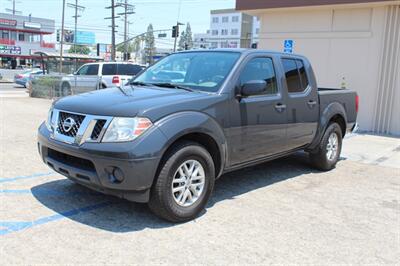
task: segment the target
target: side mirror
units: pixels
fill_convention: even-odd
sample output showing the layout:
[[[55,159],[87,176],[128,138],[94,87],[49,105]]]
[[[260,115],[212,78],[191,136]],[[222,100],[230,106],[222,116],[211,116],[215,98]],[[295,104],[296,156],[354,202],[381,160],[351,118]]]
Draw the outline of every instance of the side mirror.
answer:
[[[241,91],[241,95],[244,97],[252,96],[257,95],[263,94],[266,91],[267,85],[266,81],[262,80],[251,80],[253,81],[249,81],[243,85],[242,86]]]
[[[78,71],[74,71],[76,72],[73,72],[73,75],[78,75]]]

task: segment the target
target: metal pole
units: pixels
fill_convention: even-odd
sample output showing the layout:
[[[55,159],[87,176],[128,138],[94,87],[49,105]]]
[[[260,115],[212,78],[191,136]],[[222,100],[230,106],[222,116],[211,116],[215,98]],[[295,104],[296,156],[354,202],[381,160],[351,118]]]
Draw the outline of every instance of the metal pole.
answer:
[[[125,6],[124,23],[124,43],[124,61],[127,61],[128,59],[128,43],[126,42],[127,38],[127,34],[128,20],[128,0],[125,0]]]
[[[172,51],[176,52],[177,40],[179,32],[179,22],[177,22],[176,28],[176,32],[174,42],[174,50]]]
[[[115,7],[114,0],[111,0],[112,20],[112,45],[111,60],[114,61],[115,61],[116,57],[115,37]]]
[[[76,54],[76,48],[77,32],[78,15],[78,0],[75,0],[75,21],[74,38],[74,51]],[[74,71],[78,70],[77,69],[77,59],[75,59],[75,69]]]
[[[63,51],[64,33],[64,27],[65,9],[65,0],[63,0],[62,17],[61,37],[60,48],[60,59],[59,72],[62,73],[63,68],[62,63],[63,65],[62,59],[63,61]]]

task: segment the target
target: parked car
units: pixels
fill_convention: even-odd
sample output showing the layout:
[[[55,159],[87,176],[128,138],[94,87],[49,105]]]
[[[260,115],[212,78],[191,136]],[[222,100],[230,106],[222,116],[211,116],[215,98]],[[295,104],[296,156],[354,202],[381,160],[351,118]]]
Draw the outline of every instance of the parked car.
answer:
[[[29,83],[32,79],[34,76],[38,76],[43,75],[43,70],[37,69],[33,69],[35,70],[28,70],[14,76],[14,83],[25,87],[26,88],[28,87]]]
[[[204,208],[213,190],[215,180],[225,173],[288,155],[298,151],[308,151],[313,166],[321,170],[332,170],[340,157],[343,136],[355,126],[358,109],[358,96],[353,90],[318,88],[310,62],[303,56],[256,50],[237,50],[216,50],[186,51],[167,56],[140,74],[128,86],[62,98],[55,102],[49,112],[47,121],[40,126],[38,134],[39,151],[44,162],[57,172],[80,184],[101,192],[138,202],[147,202],[155,214],[170,221],[181,222],[195,218]]]
[[[95,89],[96,88],[106,88],[120,86],[124,85],[145,68],[143,66],[135,64],[123,62],[101,62],[99,63],[92,63],[86,64],[81,67],[72,75],[63,77],[61,84],[61,95],[64,96],[72,94],[72,88],[76,88],[77,92],[82,92]],[[98,82],[94,82],[97,78]]]

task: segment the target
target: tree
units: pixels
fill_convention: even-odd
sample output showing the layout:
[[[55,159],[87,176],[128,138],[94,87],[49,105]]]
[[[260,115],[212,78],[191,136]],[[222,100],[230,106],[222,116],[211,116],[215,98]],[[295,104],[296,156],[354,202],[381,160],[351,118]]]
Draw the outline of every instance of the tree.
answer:
[[[153,63],[153,57],[155,53],[155,41],[152,24],[149,24],[145,37],[145,41],[146,57],[146,62],[151,63],[149,64]]]
[[[71,46],[71,47],[68,52],[71,53],[82,54],[86,55],[90,54],[91,51],[89,50],[91,49],[86,46],[75,45]]]
[[[186,45],[185,49],[188,50],[192,49],[193,47],[193,39],[192,32],[191,28],[190,23],[187,23],[186,32],[185,37]]]
[[[124,53],[124,44],[121,44],[117,45],[117,51],[123,53]],[[128,53],[132,53],[133,51],[133,44],[129,42],[128,45]]]
[[[181,31],[183,32],[181,33],[178,45],[178,51],[180,51],[185,50],[186,42],[186,36],[185,31]]]

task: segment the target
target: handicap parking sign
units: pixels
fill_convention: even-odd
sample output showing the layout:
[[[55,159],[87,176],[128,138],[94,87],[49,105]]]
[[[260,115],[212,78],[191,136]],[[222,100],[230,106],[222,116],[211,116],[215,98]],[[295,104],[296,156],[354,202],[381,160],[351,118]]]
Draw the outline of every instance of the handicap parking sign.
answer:
[[[284,43],[284,52],[287,53],[293,53],[293,51],[294,41],[292,40],[285,40]]]

